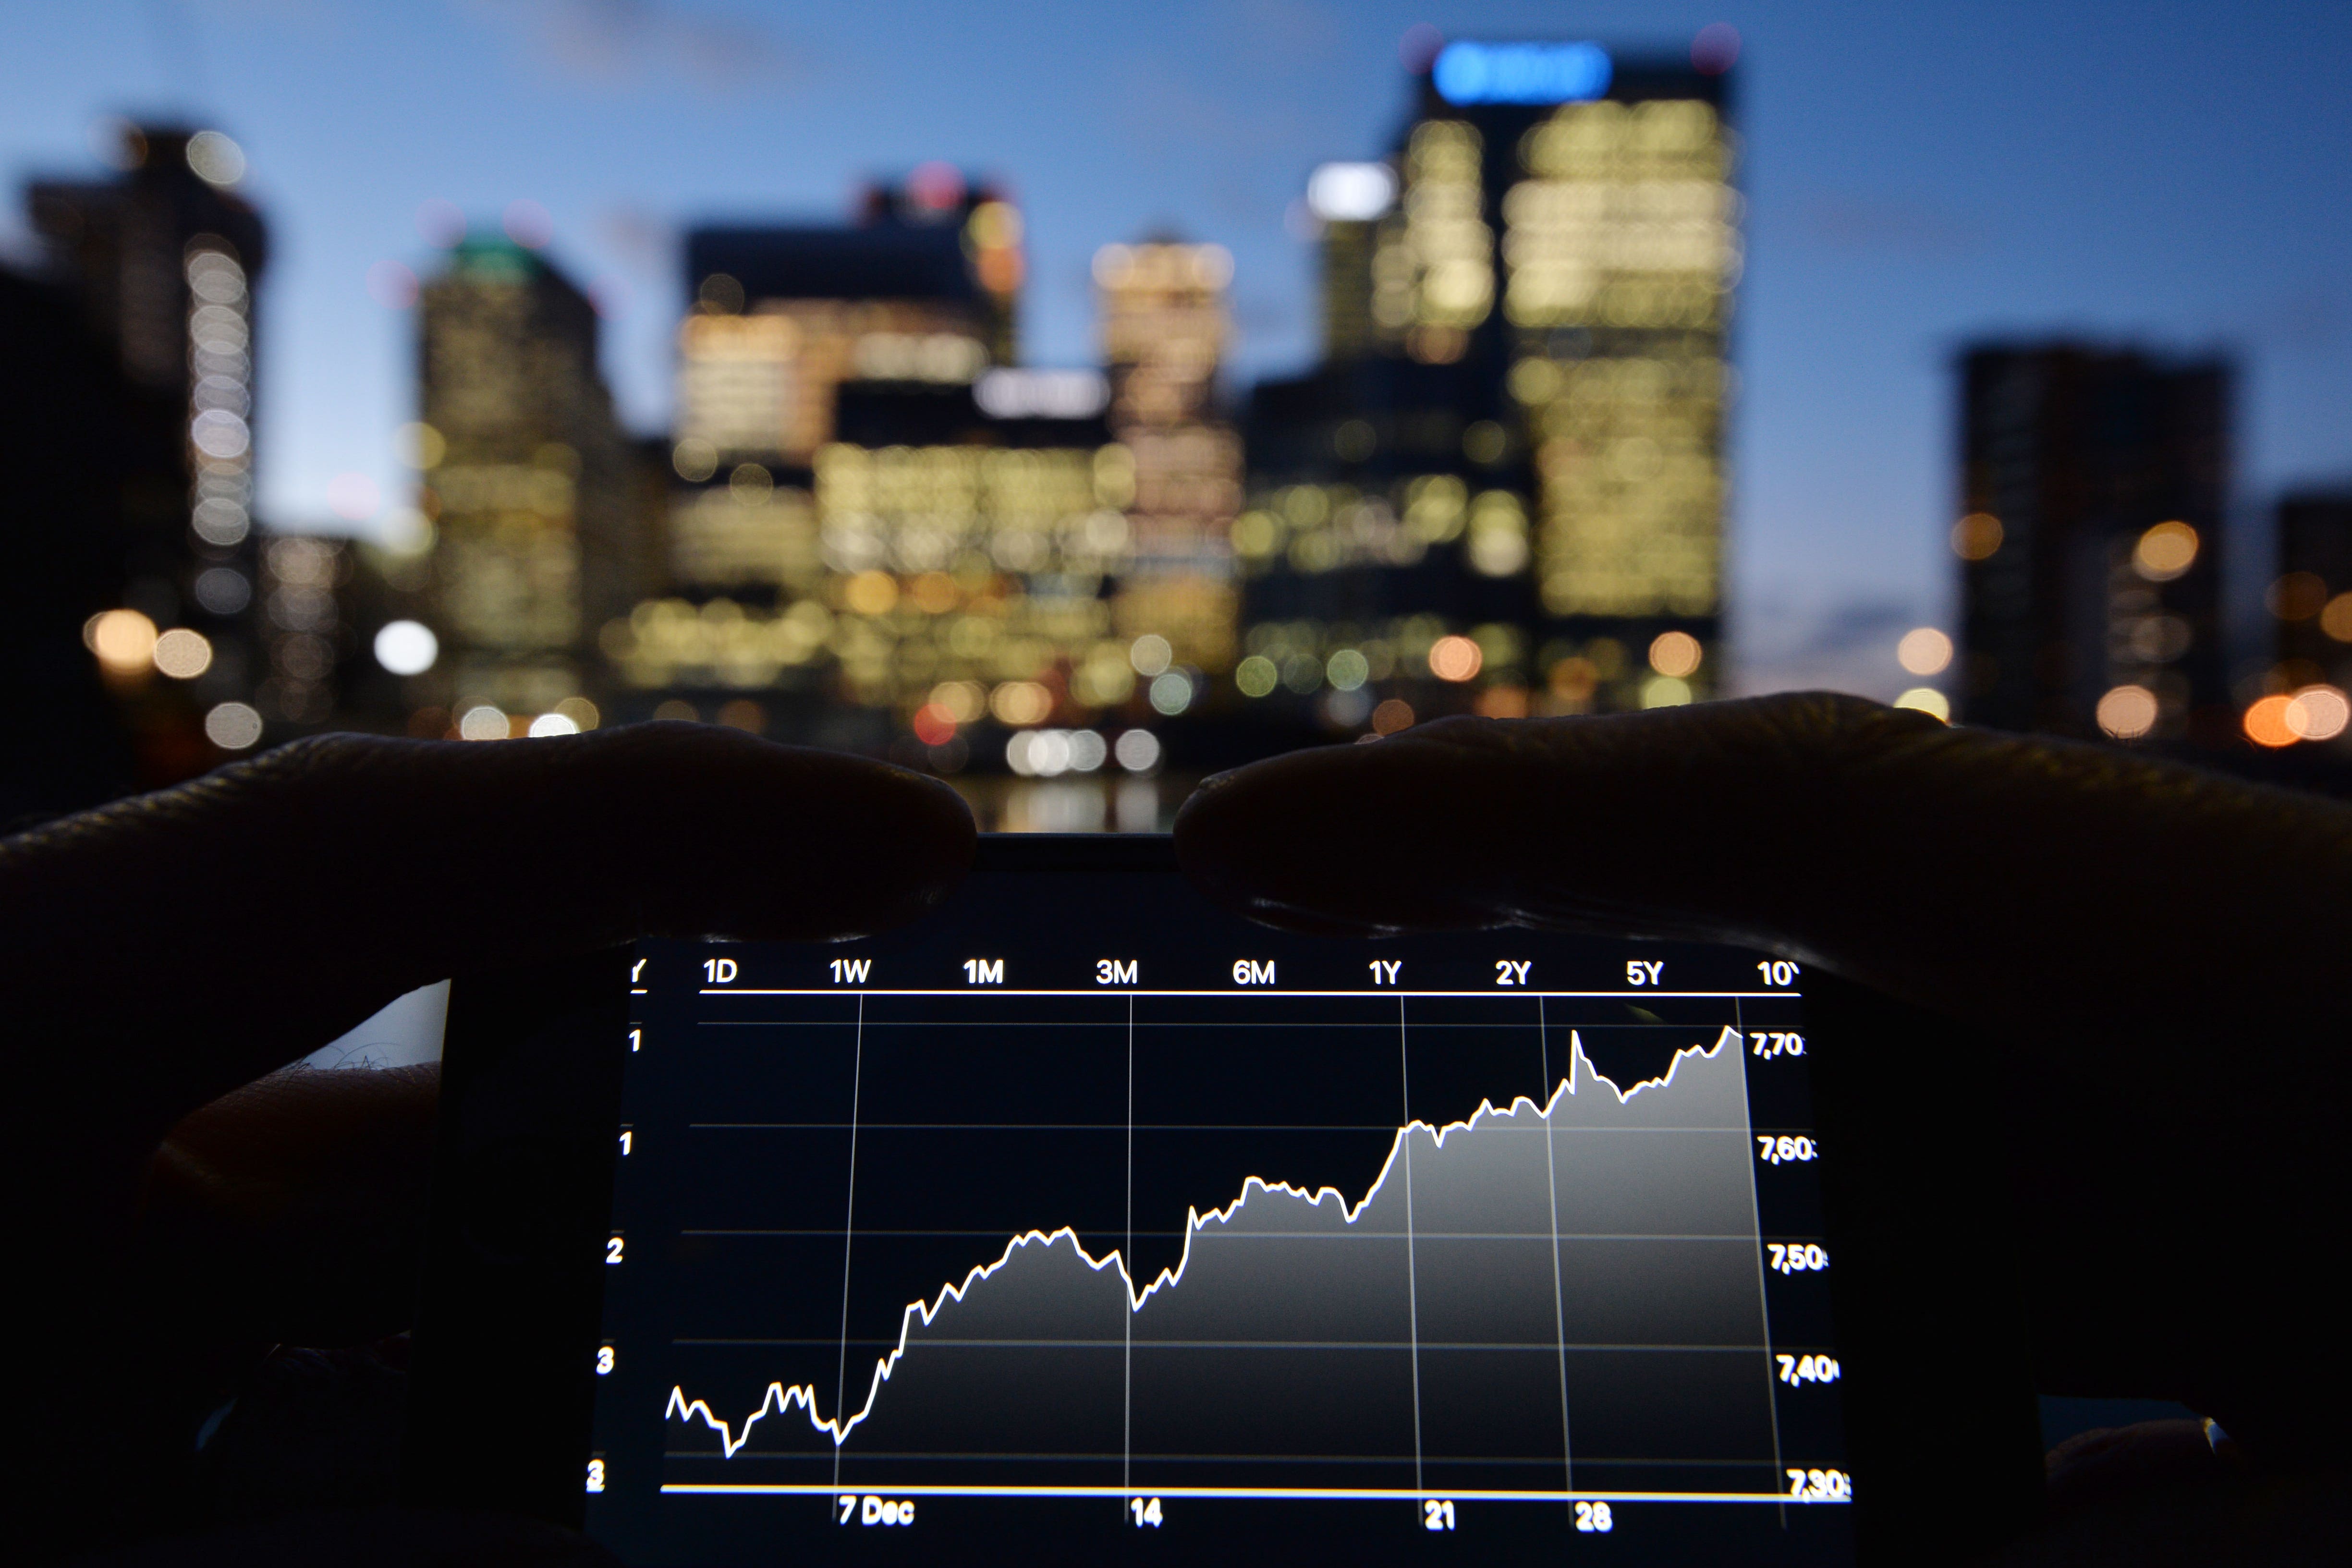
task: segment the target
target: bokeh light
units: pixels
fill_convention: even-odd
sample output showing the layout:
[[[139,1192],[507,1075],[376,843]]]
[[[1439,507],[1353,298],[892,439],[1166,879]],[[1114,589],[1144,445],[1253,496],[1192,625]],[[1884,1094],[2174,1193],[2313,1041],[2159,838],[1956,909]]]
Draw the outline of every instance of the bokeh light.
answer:
[[[417,303],[420,290],[419,280],[413,270],[398,261],[386,259],[372,264],[365,275],[365,286],[370,296],[380,305],[392,309],[409,309]]]
[[[1408,71],[1420,72],[1429,68],[1445,42],[1443,33],[1435,26],[1427,23],[1417,23],[1408,27],[1401,37],[1398,48],[1400,61]]]
[[[1374,731],[1381,736],[1392,735],[1411,727],[1415,722],[1414,711],[1408,703],[1399,698],[1390,698],[1378,705],[1370,716]]]
[[[1651,667],[1661,675],[1678,679],[1688,676],[1698,669],[1703,656],[1703,649],[1697,639],[1684,632],[1671,630],[1659,634],[1651,643],[1648,655]]]
[[[204,674],[212,664],[214,653],[210,641],[194,630],[176,628],[163,632],[155,641],[152,655],[154,667],[166,676],[185,681]]]
[[[2279,748],[2294,744],[2301,737],[2287,721],[2287,714],[2294,700],[2284,694],[2273,694],[2258,700],[2248,707],[2242,720],[2244,734],[2255,744],[2270,748]]]
[[[1997,553],[2003,542],[2004,531],[2000,520],[1990,514],[1979,512],[1963,517],[1953,526],[1950,535],[1951,549],[1962,559],[1970,561],[1983,561]]]
[[[974,681],[948,681],[935,685],[929,693],[927,706],[935,710],[953,727],[976,722],[987,710],[987,690]]]
[[[457,728],[461,738],[469,741],[486,741],[508,738],[511,732],[508,716],[495,706],[484,704],[470,707],[459,718]]]
[[[870,616],[885,615],[898,603],[898,592],[897,580],[888,572],[877,569],[856,572],[843,586],[843,602],[855,613]]]
[[[1052,693],[1039,682],[1013,681],[999,684],[990,695],[989,707],[998,720],[1007,726],[1022,727],[1042,724],[1052,712],[1054,702]]]
[[[399,427],[395,438],[401,460],[407,466],[419,472],[439,467],[446,455],[446,440],[436,428],[424,422],[410,422]]]
[[[2324,580],[2313,572],[2298,571],[2285,574],[2272,583],[2265,595],[2266,607],[2274,617],[2286,622],[2308,621],[2322,614],[2328,601],[2327,587]]]
[[[1909,632],[1897,643],[1897,661],[1906,672],[1923,676],[1939,674],[1950,664],[1954,651],[1953,640],[1942,631],[1930,627],[1919,627]]]
[[[1155,633],[1147,633],[1135,641],[1129,651],[1129,660],[1136,673],[1147,678],[1157,677],[1168,670],[1173,656],[1172,646],[1167,639]]]
[[[216,747],[230,751],[248,749],[261,738],[264,727],[259,713],[248,705],[238,702],[226,702],[214,706],[205,715],[204,728],[207,738]]]
[[[1654,675],[1643,683],[1641,692],[1641,704],[1645,710],[1687,705],[1693,700],[1693,690],[1685,681],[1673,676]]]
[[[2143,533],[2134,547],[2133,563],[2139,575],[2149,581],[2169,581],[2183,575],[2194,565],[2201,544],[2197,531],[2185,522],[2175,520],[2158,523]]]
[[[217,615],[231,616],[242,612],[252,600],[252,584],[245,573],[233,567],[222,566],[208,569],[198,574],[194,585],[194,594],[202,609]]]
[[[2342,735],[2352,717],[2352,704],[2341,689],[2323,684],[2307,686],[2294,693],[2281,716],[2285,727],[2303,741],[2326,741]]]
[[[1279,683],[1279,670],[1273,661],[1262,655],[1252,655],[1242,660],[1235,669],[1234,677],[1236,686],[1245,696],[1263,697],[1272,693]]]
[[[527,733],[532,737],[543,737],[575,735],[580,732],[580,727],[572,717],[558,712],[550,712],[536,716],[530,723]]]
[[[503,226],[508,237],[520,246],[533,250],[544,247],[552,239],[553,221],[547,209],[538,203],[528,199],[519,199],[508,204],[503,215]]]
[[[1364,685],[1370,674],[1370,663],[1360,651],[1347,647],[1333,653],[1326,664],[1327,678],[1332,686],[1340,692],[1353,692]]]
[[[239,183],[247,170],[247,161],[240,146],[219,131],[205,130],[189,137],[184,155],[191,171],[215,187],[228,188]]]
[[[1155,710],[1168,716],[1180,715],[1192,706],[1195,694],[1193,684],[1190,676],[1182,672],[1170,669],[1152,681],[1149,694],[1150,702]]]
[[[918,739],[927,746],[942,746],[954,737],[959,723],[952,714],[937,703],[927,703],[916,710],[910,720],[910,728]]]
[[[392,622],[378,630],[372,646],[377,663],[389,673],[404,677],[420,674],[432,668],[439,654],[436,634],[419,622],[403,619]]]
[[[2326,635],[2337,642],[2352,643],[2352,592],[2345,592],[2331,598],[2320,613],[2320,627]]]
[[[1474,679],[1483,665],[1484,656],[1479,645],[1468,637],[1456,634],[1439,638],[1431,646],[1428,656],[1430,672],[1441,680],[1459,684]]]
[[[2116,739],[2137,739],[2148,734],[2154,727],[2160,709],[2155,694],[2143,685],[2126,684],[2114,687],[2101,696],[2095,709],[2095,720],[2105,734]]]
[[[95,615],[85,626],[84,640],[103,668],[114,674],[140,674],[150,666],[158,641],[158,632],[152,619],[135,610],[119,609]]]
[[[1158,766],[1162,755],[1161,743],[1152,732],[1140,728],[1132,728],[1122,732],[1113,745],[1113,754],[1121,768],[1132,773],[1148,773]]]
[[[718,458],[717,447],[709,441],[696,437],[688,437],[676,444],[672,456],[673,465],[679,476],[690,482],[700,483],[712,477],[716,472]]]
[[[1703,26],[1695,37],[1691,50],[1692,67],[1703,74],[1720,75],[1729,70],[1739,56],[1741,41],[1737,29],[1728,23],[1717,22]]]
[[[1940,721],[1948,723],[1950,718],[1949,704],[1944,694],[1935,688],[1921,686],[1905,690],[1895,700],[1894,706],[1898,708],[1926,713]]]

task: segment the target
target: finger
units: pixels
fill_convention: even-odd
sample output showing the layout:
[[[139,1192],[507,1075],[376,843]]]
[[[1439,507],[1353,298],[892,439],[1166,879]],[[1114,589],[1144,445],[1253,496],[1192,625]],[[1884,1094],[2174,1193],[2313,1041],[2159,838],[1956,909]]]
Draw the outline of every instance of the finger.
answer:
[[[1597,718],[1527,722],[1445,720],[1374,744],[1298,752],[1212,779],[1184,804],[1175,829],[1179,862],[1209,896],[1272,924],[1368,931],[1530,924],[1727,939],[1769,946],[1966,1018],[2177,1024],[2187,1017],[2242,1027],[2251,1015],[2306,1014],[2335,967],[2335,921],[2352,888],[2352,809],[2098,748],[1955,727],[1858,699],[1804,694]],[[2328,1002],[2352,1013],[2352,993]]]
[[[58,1103],[101,1104],[110,1125],[130,1129],[142,1153],[179,1116],[316,1047],[405,990],[455,973],[592,949],[647,933],[832,939],[903,922],[934,904],[968,869],[975,841],[969,811],[944,785],[857,758],[775,746],[725,729],[658,725],[486,747],[333,735],[297,744],[181,787],[69,819],[0,845],[0,958],[22,1040],[45,1042],[27,1062]]]
[[[232,1092],[186,1117],[169,1133],[151,1164],[141,1219],[142,1265],[160,1293],[182,1304],[184,1332],[223,1339],[325,1346],[359,1344],[409,1328],[420,1260],[439,1074],[437,1063],[378,1071],[286,1069]]]
[[[1522,723],[1446,721],[1372,745],[1297,753],[1211,780],[1184,805],[1176,827],[1179,862],[1213,899],[1276,924],[1370,931],[1521,924],[1730,939],[1796,955],[1979,1026],[1967,1060],[1903,1051],[1901,1036],[1858,1042],[1884,1058],[1870,1114],[1894,1119],[1967,1097],[1997,1139],[1901,1152],[1997,1200],[2011,1189],[2045,1390],[2179,1398],[2274,1454],[2343,1442],[2317,1416],[2352,1385],[2320,1271],[2342,1231],[2341,1040],[2352,996],[2334,983],[2343,909],[2352,906],[2352,809],[2099,748],[1959,729],[1853,698],[1798,695],[1603,718]]]

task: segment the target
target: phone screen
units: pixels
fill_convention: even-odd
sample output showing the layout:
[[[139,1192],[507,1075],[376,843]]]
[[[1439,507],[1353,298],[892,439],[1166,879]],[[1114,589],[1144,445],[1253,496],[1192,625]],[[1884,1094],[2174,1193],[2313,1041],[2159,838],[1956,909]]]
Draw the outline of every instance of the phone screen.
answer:
[[[644,941],[630,957],[629,1031],[586,1476],[587,1531],[633,1563],[1138,1554],[1178,1563],[1281,1548],[1378,1563],[1464,1551],[1485,1562],[1539,1561],[1595,1537],[1629,1562],[1838,1563],[1851,1556],[1851,1519],[1797,965],[1735,948],[1497,931],[1377,940],[1286,935],[1216,911],[1171,871],[979,871],[934,915],[900,933],[830,946]]]

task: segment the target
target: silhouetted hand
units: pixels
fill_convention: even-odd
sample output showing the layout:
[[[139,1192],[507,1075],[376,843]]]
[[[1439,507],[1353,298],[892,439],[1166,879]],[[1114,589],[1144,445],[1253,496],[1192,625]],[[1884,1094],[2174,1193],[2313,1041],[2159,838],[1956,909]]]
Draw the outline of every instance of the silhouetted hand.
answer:
[[[1975,1025],[1979,1058],[1916,1063],[1923,1080],[1996,1075],[2001,1127],[1989,1150],[1919,1147],[1917,1159],[1963,1162],[2013,1195],[2037,1385],[2044,1393],[2175,1398],[2217,1418],[2270,1469],[2336,1461],[2346,1444],[2347,1363],[2333,1279],[2346,1230],[2344,1049],[2352,1022],[2344,938],[2352,923],[2352,808],[2157,763],[2123,751],[1957,728],[1857,699],[1805,694],[1605,717],[1520,722],[1447,719],[1370,744],[1295,753],[1211,779],[1185,805],[1176,825],[1179,862],[1210,896],[1258,919],[1302,929],[1369,933],[1515,924],[1735,940],[1786,954]]]
[[[726,730],[660,725],[488,747],[328,736],[0,842],[0,996],[6,998],[8,1274],[17,1312],[5,1491],[10,1556],[33,1562],[185,1528],[196,1426],[272,1343],[347,1346],[405,1329],[411,1311],[436,1074],[432,1070],[274,1073],[407,991],[446,976],[604,947],[643,934],[824,940],[912,919],[960,882],[974,850],[970,813],[944,786],[857,758],[778,747]],[[593,1550],[558,1532],[439,1515],[275,1526],[228,1556],[395,1561],[402,1540],[436,1562],[560,1560]]]

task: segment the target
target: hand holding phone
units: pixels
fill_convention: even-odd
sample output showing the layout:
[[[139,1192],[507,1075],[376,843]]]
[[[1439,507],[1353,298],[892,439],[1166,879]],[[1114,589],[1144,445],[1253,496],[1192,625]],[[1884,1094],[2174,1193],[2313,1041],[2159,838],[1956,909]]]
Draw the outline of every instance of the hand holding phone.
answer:
[[[856,758],[778,747],[728,730],[659,725],[567,739],[475,746],[335,736],[290,746],[179,788],[59,821],[0,842],[0,965],[10,1001],[9,1061],[18,1119],[5,1151],[27,1352],[15,1368],[24,1401],[46,1416],[20,1431],[0,1469],[14,1545],[34,1562],[201,1524],[190,1481],[198,1430],[270,1343],[350,1344],[408,1327],[435,1090],[432,1075],[271,1074],[413,988],[455,972],[595,948],[641,932],[723,929],[812,939],[871,930],[918,913],[961,877],[972,851],[970,814],[945,787]]]

